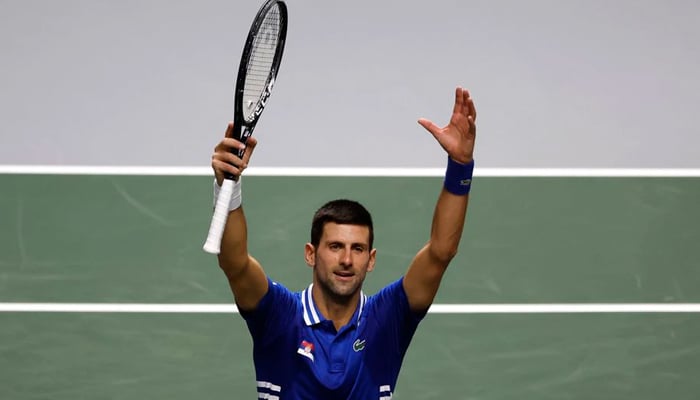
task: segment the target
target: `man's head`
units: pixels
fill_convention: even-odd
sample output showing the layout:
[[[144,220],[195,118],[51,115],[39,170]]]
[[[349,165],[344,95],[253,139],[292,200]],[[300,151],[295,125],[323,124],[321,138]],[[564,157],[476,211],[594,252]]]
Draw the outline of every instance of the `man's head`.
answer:
[[[370,213],[360,204],[354,201],[341,199],[328,202],[317,211],[313,218],[311,232],[311,242],[305,245],[305,257],[307,264],[314,269],[314,281],[324,293],[341,301],[349,299],[359,291],[367,273],[373,269],[376,251],[373,247],[373,226]]]
[[[370,248],[372,248],[374,239],[372,218],[368,210],[358,202],[344,199],[330,201],[317,210],[313,217],[311,231],[311,239],[310,243],[315,246],[318,246],[326,223],[331,222],[343,225],[355,225],[368,227],[369,233],[368,241]]]

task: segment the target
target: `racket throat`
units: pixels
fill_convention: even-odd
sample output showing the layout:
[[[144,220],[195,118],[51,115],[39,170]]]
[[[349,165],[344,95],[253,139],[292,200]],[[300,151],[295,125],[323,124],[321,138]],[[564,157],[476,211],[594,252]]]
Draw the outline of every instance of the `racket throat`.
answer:
[[[253,130],[253,126],[250,126],[244,125],[241,130],[240,135],[238,140],[244,144],[247,144],[247,140],[251,137]],[[238,152],[238,156],[242,158],[243,155],[245,151],[245,149],[240,149]]]

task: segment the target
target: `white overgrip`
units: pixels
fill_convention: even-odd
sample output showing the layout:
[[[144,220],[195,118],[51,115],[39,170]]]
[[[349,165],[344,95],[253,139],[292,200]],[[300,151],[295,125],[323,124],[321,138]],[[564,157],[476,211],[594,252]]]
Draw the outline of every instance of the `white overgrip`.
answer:
[[[233,195],[234,183],[232,179],[224,179],[222,186],[218,195],[208,234],[206,241],[203,247],[204,251],[211,254],[219,254],[220,252],[221,241],[228,216],[229,210],[229,204]]]

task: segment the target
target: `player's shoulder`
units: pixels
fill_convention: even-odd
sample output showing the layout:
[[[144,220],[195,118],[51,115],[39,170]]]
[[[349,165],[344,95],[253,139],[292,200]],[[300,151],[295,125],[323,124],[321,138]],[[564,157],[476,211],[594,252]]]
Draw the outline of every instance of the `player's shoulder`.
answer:
[[[302,291],[295,291],[290,289],[284,284],[269,277],[268,278],[268,292],[270,292],[275,296],[282,296],[287,297],[291,299],[300,300]]]
[[[272,309],[284,309],[288,312],[295,308],[300,308],[301,306],[300,294],[291,290],[283,284],[274,280],[268,276],[268,290],[261,300],[256,309],[259,310],[268,311]]]
[[[375,306],[389,303],[393,304],[402,300],[406,297],[405,291],[403,287],[403,276],[395,281],[391,282],[374,294],[370,295],[367,299],[367,306]]]
[[[368,297],[366,307],[367,311],[365,315],[366,318],[377,321],[383,326],[389,323],[403,324],[407,323],[415,328],[425,315],[427,311],[416,312],[410,309],[408,298],[403,285],[403,276],[385,286],[376,293]]]

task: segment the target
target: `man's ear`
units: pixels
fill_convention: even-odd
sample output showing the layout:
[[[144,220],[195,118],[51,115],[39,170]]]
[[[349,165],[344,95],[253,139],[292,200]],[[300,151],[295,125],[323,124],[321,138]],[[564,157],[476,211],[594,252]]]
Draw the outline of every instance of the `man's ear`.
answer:
[[[376,259],[376,248],[373,248],[370,252],[370,258],[367,271],[370,272],[374,270]]]
[[[316,250],[314,246],[310,243],[306,243],[305,246],[304,250],[304,254],[305,260],[308,266],[313,268],[315,265],[315,254]]]

